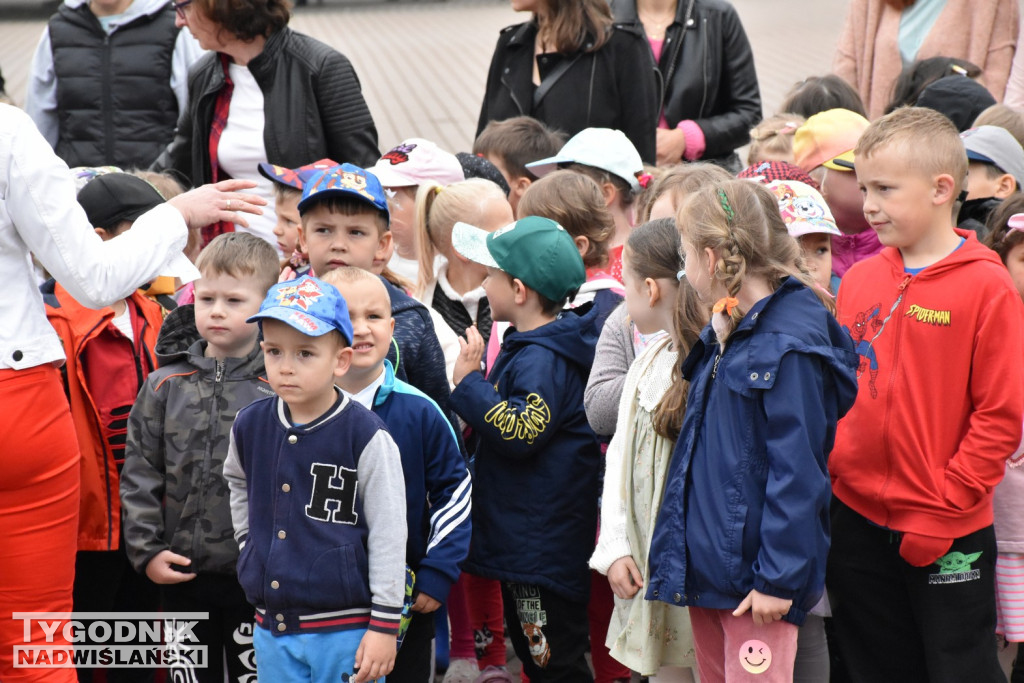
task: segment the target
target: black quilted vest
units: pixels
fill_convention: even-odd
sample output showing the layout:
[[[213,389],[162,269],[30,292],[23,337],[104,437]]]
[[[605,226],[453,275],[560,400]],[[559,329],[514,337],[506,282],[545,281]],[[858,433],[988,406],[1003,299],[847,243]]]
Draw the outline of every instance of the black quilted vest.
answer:
[[[172,139],[178,115],[177,99],[170,85],[173,52],[179,29],[175,25],[174,12],[169,5],[162,11],[137,18],[107,35],[86,3],[74,9],[62,4],[48,23],[57,83],[57,103],[59,119],[59,136],[55,152],[71,167],[113,165],[123,168],[148,167]]]

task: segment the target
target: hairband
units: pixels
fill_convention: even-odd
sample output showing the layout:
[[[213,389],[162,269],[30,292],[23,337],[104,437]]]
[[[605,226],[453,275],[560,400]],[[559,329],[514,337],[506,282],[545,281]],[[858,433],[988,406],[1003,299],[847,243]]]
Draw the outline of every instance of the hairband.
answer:
[[[433,190],[435,194],[436,195],[441,193],[443,189],[443,186],[438,185],[433,188]]]
[[[787,122],[777,133],[777,135],[784,135],[792,133],[796,131],[801,125],[795,122]]]
[[[640,186],[645,189],[648,187],[653,177],[650,173],[639,172],[635,175]]]
[[[718,196],[721,206],[727,217],[728,223],[731,224],[735,217],[735,212],[731,206],[724,190],[720,188],[718,190]]]
[[[685,270],[679,270],[676,274],[676,279],[679,283],[680,282],[685,278],[686,274]]]
[[[1009,235],[1015,232],[1024,232],[1024,213],[1018,213],[1012,215],[1007,221],[1007,231],[999,241],[1005,241]]]

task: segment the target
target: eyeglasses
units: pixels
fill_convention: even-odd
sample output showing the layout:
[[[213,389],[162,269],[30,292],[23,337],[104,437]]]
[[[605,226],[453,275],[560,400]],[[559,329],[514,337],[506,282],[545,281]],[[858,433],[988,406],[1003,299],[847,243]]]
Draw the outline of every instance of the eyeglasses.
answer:
[[[194,0],[182,0],[179,2],[175,2],[171,5],[176,12],[179,18],[183,20],[183,21],[187,20],[186,9]]]

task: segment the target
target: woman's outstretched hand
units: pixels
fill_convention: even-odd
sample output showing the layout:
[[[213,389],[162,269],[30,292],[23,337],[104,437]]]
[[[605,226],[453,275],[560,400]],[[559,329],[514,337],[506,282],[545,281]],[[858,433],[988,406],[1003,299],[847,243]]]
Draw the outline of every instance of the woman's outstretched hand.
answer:
[[[259,215],[263,213],[261,207],[267,204],[266,200],[256,195],[239,191],[257,186],[255,182],[247,180],[231,179],[212,184],[204,185],[177,196],[166,202],[181,213],[189,228],[196,229],[221,221],[233,222],[244,227],[249,227],[243,214]]]

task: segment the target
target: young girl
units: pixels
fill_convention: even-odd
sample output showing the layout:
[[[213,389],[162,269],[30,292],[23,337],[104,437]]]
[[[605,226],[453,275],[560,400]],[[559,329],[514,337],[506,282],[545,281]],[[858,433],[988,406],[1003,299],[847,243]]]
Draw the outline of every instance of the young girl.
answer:
[[[781,113],[764,120],[750,131],[751,142],[748,150],[747,165],[751,166],[763,161],[781,161],[793,163],[793,141],[796,130],[805,122],[805,118],[797,114],[787,113]]]
[[[481,285],[487,274],[486,268],[467,259],[453,249],[451,241],[452,230],[456,222],[465,222],[491,232],[514,222],[511,206],[500,188],[492,182],[481,179],[471,179],[444,187],[432,181],[426,181],[421,186],[422,201],[418,201],[415,221],[419,251],[419,278],[417,286],[417,299],[437,311],[456,335],[464,335],[467,327],[475,324],[486,342],[490,335],[491,321],[489,306]],[[435,275],[435,261],[438,255],[443,256]]]
[[[609,273],[609,247],[615,228],[611,213],[605,205],[601,190],[597,183],[585,175],[566,170],[549,173],[531,185],[521,198],[518,207],[521,216],[535,215],[552,219],[570,233],[581,254],[587,274],[587,280],[572,302],[573,308],[591,302],[599,309],[600,325],[623,299],[624,290],[620,281]]]
[[[679,253],[679,235],[673,219],[660,219],[637,227],[624,248],[625,305],[634,324],[641,334],[672,330],[649,346],[632,365],[625,382],[616,432],[607,452],[599,542],[589,565],[605,575],[617,599],[606,639],[612,657],[639,673],[658,681],[693,681],[689,668],[695,664],[688,611],[646,600],[638,593],[648,572],[647,560],[654,517],[660,503],[667,468],[685,411],[687,383],[681,378],[680,363],[698,337],[707,316],[688,283],[676,280],[682,265]]]
[[[1018,643],[1017,655],[1013,663],[1011,683],[1021,683],[1024,679],[1024,648],[1018,644],[1024,642],[1024,595],[1020,587],[1024,580],[1024,503],[1024,448],[1016,453],[1007,460],[1004,479],[995,487],[993,502],[994,519],[997,547],[996,568],[995,572],[997,617],[996,633],[1000,635],[1009,643]],[[1007,199],[991,214],[988,224],[990,231],[985,243],[997,253],[1008,270],[1017,289],[1024,299],[1024,196],[1016,195]]]
[[[712,318],[684,363],[683,376],[691,382],[686,416],[674,451],[651,545],[646,598],[689,607],[701,683],[741,679],[748,673],[761,674],[763,681],[792,681],[798,627],[823,593],[825,564],[829,545],[828,512],[830,484],[826,464],[838,420],[854,404],[858,361],[851,340],[823,304],[825,295],[811,285],[796,242],[788,235],[773,194],[759,184],[736,180],[704,188],[689,196],[678,213],[686,278],[706,305],[714,304]]]

